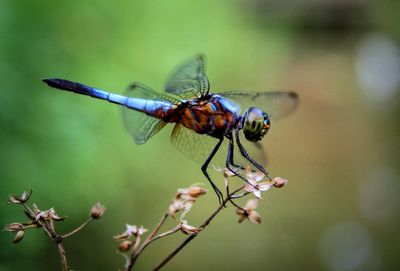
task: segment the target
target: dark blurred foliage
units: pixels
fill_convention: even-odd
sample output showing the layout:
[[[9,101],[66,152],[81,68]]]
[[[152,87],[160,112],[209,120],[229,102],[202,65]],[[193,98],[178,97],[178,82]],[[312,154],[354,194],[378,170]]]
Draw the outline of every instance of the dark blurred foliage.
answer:
[[[118,106],[85,97],[50,89],[41,82],[42,77],[59,77],[78,81],[121,94],[131,81],[140,81],[161,91],[167,75],[176,64],[201,51],[208,56],[208,76],[215,91],[239,89],[258,90],[293,89],[299,93],[302,103],[295,114],[275,124],[263,143],[268,152],[268,169],[272,174],[289,178],[289,185],[283,189],[266,193],[258,208],[264,224],[237,223],[234,208],[228,208],[191,244],[167,266],[166,270],[394,270],[400,268],[397,253],[400,247],[397,225],[400,221],[399,122],[400,58],[399,1],[317,1],[240,0],[236,1],[111,1],[98,0],[89,2],[55,1],[21,1],[1,0],[0,5],[0,128],[1,151],[0,160],[0,197],[5,203],[8,195],[32,188],[34,201],[44,209],[55,207],[57,214],[69,216],[60,226],[59,232],[66,232],[86,218],[94,202],[102,201],[108,210],[102,219],[66,241],[65,245],[72,268],[78,270],[116,270],[123,265],[123,258],[116,253],[117,244],[111,237],[125,228],[124,223],[143,225],[148,228],[155,225],[178,188],[202,181],[210,189],[197,164],[187,159],[169,143],[170,128],[165,129],[144,145],[136,146],[124,130]],[[17,245],[12,244],[12,236],[4,231],[0,236],[0,270],[58,270],[59,263],[54,245],[39,231],[32,231]],[[138,262],[138,270],[149,270],[178,244],[183,236],[173,236],[150,248]],[[215,196],[211,193],[199,201],[187,218],[191,225],[198,225],[217,204]],[[2,204],[0,225],[21,220],[19,207]]]

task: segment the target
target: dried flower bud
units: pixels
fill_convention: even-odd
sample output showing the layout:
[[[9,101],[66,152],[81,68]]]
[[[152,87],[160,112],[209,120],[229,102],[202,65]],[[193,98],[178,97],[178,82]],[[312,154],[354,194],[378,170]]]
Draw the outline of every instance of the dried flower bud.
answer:
[[[204,189],[198,185],[195,184],[188,188],[186,188],[178,189],[178,192],[176,196],[176,199],[190,200],[198,197],[202,195],[206,194],[207,190]]]
[[[8,200],[10,202],[8,203],[19,204],[24,203],[28,201],[32,193],[32,192],[31,188],[27,193],[25,190],[21,196],[17,196],[14,194],[11,195]]]
[[[9,203],[18,204],[22,203],[21,199],[15,195],[11,195],[8,200]]]
[[[199,186],[194,186],[190,187],[188,192],[191,197],[196,198],[202,195],[206,194],[207,190],[206,190]]]
[[[236,175],[233,171],[226,168],[215,167],[214,165],[214,169],[218,172],[222,172],[223,173],[224,181],[225,188],[227,188],[229,185],[229,177],[236,176]]]
[[[249,214],[248,217],[251,222],[259,224],[261,223],[261,217],[256,211],[252,210]]]
[[[224,169],[223,171],[223,175],[229,177],[231,177],[236,176],[236,173],[229,169]]]
[[[17,231],[17,232],[13,241],[13,243],[17,243],[21,241],[23,239],[25,231],[24,233],[24,230],[21,230]]]
[[[129,250],[132,244],[132,242],[128,240],[124,240],[126,241],[123,241],[120,243],[118,248],[120,252],[125,252]]]
[[[246,174],[248,180],[250,181],[250,180],[254,182],[259,182],[265,177],[264,173],[261,172],[247,171]]]
[[[243,222],[246,218],[253,222],[254,223],[260,224],[261,222],[261,216],[254,210],[257,206],[258,205],[258,201],[254,199],[250,199],[252,200],[248,200],[245,207],[241,209],[239,208],[237,209],[237,213],[239,216],[239,223]]]
[[[244,188],[247,192],[249,192],[253,193],[256,198],[261,199],[261,192],[269,190],[273,185],[275,183],[267,181],[261,182],[264,177],[266,176],[262,172],[258,172],[252,171],[250,167],[246,167],[245,170],[246,175],[247,179],[247,182]]]
[[[203,229],[189,225],[187,221],[186,220],[182,220],[181,223],[181,231],[185,234],[192,235],[196,235]]]
[[[276,177],[271,181],[274,183],[274,187],[280,188],[282,187],[288,183],[288,180],[281,177]]]
[[[224,175],[224,185],[225,189],[229,187],[229,177],[224,174],[223,177]]]
[[[136,236],[141,235],[147,231],[147,229],[146,229],[142,226],[138,228],[136,225],[132,225],[126,224],[126,230],[124,233],[114,236],[114,239],[121,240],[125,240],[131,237],[132,236]]]
[[[5,225],[4,230],[5,231],[16,232],[24,229],[24,226],[20,223],[13,223]]]
[[[239,207],[236,212],[239,216],[238,222],[240,223],[244,221],[248,216],[249,215],[247,211],[243,209],[239,209]]]
[[[49,210],[43,211],[39,209],[38,208],[36,205],[34,205],[35,219],[34,221],[37,221],[41,219],[48,220],[61,221],[65,219],[65,217],[58,216],[55,211],[54,208],[50,208]]]
[[[61,216],[57,215],[54,209],[52,208],[48,210],[50,218],[53,220],[57,221],[61,221],[65,220],[66,217],[65,216]]]
[[[104,214],[105,210],[104,204],[103,206],[100,202],[98,202],[91,208],[91,212],[90,213],[92,218],[94,219],[98,219]]]
[[[149,230],[145,229],[142,225],[141,227],[139,227],[137,231],[137,235],[142,235]]]
[[[271,182],[263,182],[257,183],[254,181],[250,179],[248,179],[248,183],[246,183],[244,189],[248,192],[249,192],[253,193],[256,198],[261,199],[261,192],[269,190],[273,185],[273,183]]]
[[[169,205],[168,212],[171,215],[173,215],[178,212],[184,208],[183,205],[182,201],[178,199],[174,199],[172,203]]]
[[[194,199],[190,199],[192,200],[187,200],[183,202],[182,207],[183,210],[188,211],[191,209],[194,204],[196,200]]]

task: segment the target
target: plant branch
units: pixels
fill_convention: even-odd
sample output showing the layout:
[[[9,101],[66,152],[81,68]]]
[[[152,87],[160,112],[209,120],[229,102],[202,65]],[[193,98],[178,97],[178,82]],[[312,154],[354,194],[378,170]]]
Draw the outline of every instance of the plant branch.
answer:
[[[58,250],[63,268],[64,271],[68,271],[68,267],[66,255],[64,247],[62,242],[61,239],[58,243],[56,240]]]
[[[156,235],[158,231],[161,227],[165,221],[168,217],[170,212],[166,211],[161,219],[155,228],[151,233],[146,239],[144,242],[145,243],[149,241],[151,239]]]
[[[214,212],[203,222],[199,228],[204,229],[215,217],[224,207],[227,202],[232,200],[232,196],[233,196],[238,192],[244,188],[244,186],[242,186],[231,193],[227,195],[227,196]],[[191,235],[187,238],[173,251],[158,265],[152,270],[159,270],[166,264],[175,256],[191,241],[198,235]]]
[[[61,236],[61,238],[65,239],[65,238],[69,237],[74,234],[81,230],[83,228],[92,221],[95,220],[91,217],[87,220],[81,225],[72,231],[68,233]]]
[[[163,217],[158,224],[151,234],[147,238],[143,243],[141,247],[136,251],[136,249],[135,248],[135,253],[131,253],[131,257],[128,261],[127,269],[125,270],[131,270],[137,259],[143,251],[148,245],[154,241],[172,234],[180,230],[181,226],[180,224],[179,224],[172,229],[170,230],[155,236],[155,235],[158,231],[169,215],[169,214],[170,213],[166,212]]]
[[[127,257],[127,261],[126,270],[131,270],[136,261],[136,260],[143,251],[151,242],[155,240],[173,233],[177,231],[175,231],[170,233],[167,232],[154,237],[162,226],[166,220],[168,218],[169,214],[168,210],[167,210],[154,229],[145,240],[142,245],[137,251],[135,254],[136,248],[135,251],[131,252],[131,257]],[[136,241],[135,239],[135,243],[136,245]]]
[[[43,219],[41,218],[36,221],[43,229],[48,236],[56,243],[58,252],[60,256],[60,260],[63,267],[63,271],[68,271],[68,267],[66,255],[64,247],[62,241],[62,236],[57,235],[54,230],[54,225],[50,225]],[[24,208],[27,210],[32,217],[35,217],[35,213],[29,208],[29,206],[24,203],[23,204]]]
[[[180,230],[181,226],[179,223],[177,226],[170,230],[166,232],[160,234],[150,239],[146,239],[146,240],[135,254],[131,259],[132,263],[132,267],[136,261],[139,256],[148,245],[154,241],[161,238],[165,237],[174,233]]]
[[[135,253],[140,243],[140,239],[141,239],[139,234],[138,234],[135,239],[135,242],[133,246],[132,247],[130,257],[128,259],[125,270],[127,271],[131,270],[135,261],[133,261],[133,259],[135,255]]]

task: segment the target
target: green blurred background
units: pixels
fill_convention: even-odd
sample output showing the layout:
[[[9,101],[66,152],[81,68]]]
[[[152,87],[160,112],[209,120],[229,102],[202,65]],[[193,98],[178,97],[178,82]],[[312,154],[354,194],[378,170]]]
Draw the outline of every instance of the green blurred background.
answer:
[[[276,0],[130,1],[30,1],[0,0],[0,140],[1,144],[0,171],[0,225],[25,220],[20,208],[5,203],[10,193],[19,193],[31,187],[34,191],[32,202],[45,209],[54,206],[58,214],[68,216],[67,221],[57,225],[60,232],[67,232],[86,219],[91,206],[98,200],[107,206],[105,217],[64,242],[73,270],[116,270],[123,266],[124,259],[116,253],[118,243],[110,237],[123,231],[126,223],[154,227],[178,188],[202,181],[210,189],[197,164],[186,158],[169,143],[170,128],[164,129],[145,145],[136,146],[123,128],[120,107],[85,97],[50,89],[41,82],[41,78],[58,77],[70,79],[119,93],[132,81],[140,81],[161,91],[167,75],[174,66],[194,54],[202,52],[208,56],[207,72],[213,89],[218,91],[241,89],[257,90],[292,89],[300,95],[301,103],[295,114],[277,123],[263,142],[269,157],[268,169],[273,175],[289,178],[289,185],[266,193],[258,208],[263,220],[261,226],[246,222],[238,225],[234,208],[230,206],[197,238],[164,269],[173,270],[399,270],[400,239],[397,228],[400,221],[399,113],[400,67],[400,1],[280,1]],[[0,234],[0,270],[59,270],[59,262],[54,245],[38,230],[28,231],[23,241],[17,245],[11,243],[13,235],[5,232]],[[150,270],[185,237],[178,235],[154,244],[139,258],[137,270]],[[196,204],[187,218],[190,224],[198,225],[217,204],[215,196],[211,191]]]

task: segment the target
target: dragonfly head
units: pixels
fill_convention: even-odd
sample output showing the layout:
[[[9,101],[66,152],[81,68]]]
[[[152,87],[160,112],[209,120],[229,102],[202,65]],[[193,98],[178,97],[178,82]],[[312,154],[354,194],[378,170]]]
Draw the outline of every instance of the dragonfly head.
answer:
[[[243,117],[243,121],[242,126],[244,135],[246,139],[253,142],[260,141],[268,131],[271,127],[271,123],[268,114],[264,112],[260,109],[256,107],[250,107],[245,113]]]

